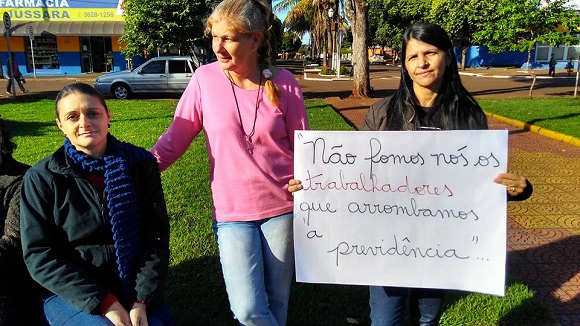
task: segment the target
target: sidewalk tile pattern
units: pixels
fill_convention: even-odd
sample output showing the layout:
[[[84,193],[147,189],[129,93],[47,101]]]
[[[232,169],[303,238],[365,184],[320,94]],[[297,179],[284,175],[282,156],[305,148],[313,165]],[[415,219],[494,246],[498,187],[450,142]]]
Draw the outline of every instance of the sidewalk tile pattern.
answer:
[[[490,129],[510,129],[509,144],[509,170],[525,175],[534,184],[534,193],[528,201],[508,203],[508,215],[510,223],[508,225],[508,274],[528,285],[545,304],[550,307],[561,325],[580,325],[580,172],[580,147],[575,146],[553,140],[528,131],[519,130],[507,124],[490,120]]]

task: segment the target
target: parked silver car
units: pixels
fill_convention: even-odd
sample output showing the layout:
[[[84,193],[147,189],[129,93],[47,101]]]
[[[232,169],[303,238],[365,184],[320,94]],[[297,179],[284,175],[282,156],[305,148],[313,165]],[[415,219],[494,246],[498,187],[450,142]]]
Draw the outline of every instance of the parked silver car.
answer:
[[[94,86],[102,95],[112,95],[119,99],[125,99],[133,94],[144,93],[182,93],[185,89],[191,78],[197,66],[192,58],[187,56],[163,56],[153,58],[130,71],[123,71],[107,73],[96,78]]]

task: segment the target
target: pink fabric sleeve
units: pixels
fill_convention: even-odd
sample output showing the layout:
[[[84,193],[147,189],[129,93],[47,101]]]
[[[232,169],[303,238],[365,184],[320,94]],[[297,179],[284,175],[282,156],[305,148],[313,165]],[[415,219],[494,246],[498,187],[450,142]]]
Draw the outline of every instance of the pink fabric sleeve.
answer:
[[[159,165],[160,171],[164,171],[166,169],[185,153],[193,140],[202,129],[202,118],[200,109],[199,90],[199,81],[194,74],[178,103],[174,116],[174,120],[169,127],[160,137],[151,150],[152,154],[156,157]]]

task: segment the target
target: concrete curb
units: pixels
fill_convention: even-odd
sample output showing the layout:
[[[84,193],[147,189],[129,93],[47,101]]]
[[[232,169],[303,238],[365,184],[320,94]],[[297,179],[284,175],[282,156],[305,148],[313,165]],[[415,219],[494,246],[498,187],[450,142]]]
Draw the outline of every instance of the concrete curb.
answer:
[[[484,112],[489,117],[525,130],[534,132],[546,137],[559,141],[572,145],[580,147],[580,139],[575,137],[557,132],[547,129],[531,124],[517,120],[508,118],[494,113]]]
[[[303,76],[304,81],[305,80],[316,81],[344,81],[353,80],[349,77],[339,77],[341,78],[335,77],[326,77],[328,78],[322,77],[319,78],[315,77],[308,77],[306,71]]]
[[[506,79],[510,78],[519,79],[533,79],[533,76],[527,75],[489,75],[477,73],[461,72],[459,72],[460,75],[476,77],[491,78],[502,78]],[[561,76],[557,77],[543,76],[536,76],[536,79],[552,79],[557,78],[562,79],[566,78],[567,79],[575,79],[575,76]]]
[[[486,78],[516,79],[533,79],[533,76],[528,75],[524,72],[520,72],[524,75],[520,75],[490,74],[491,75],[481,73],[463,72],[459,71],[459,75],[466,76]],[[339,80],[343,81],[348,80],[353,80],[349,77],[332,78],[331,76],[325,77],[308,77],[308,74],[319,74],[320,69],[311,68],[307,69],[304,69],[303,78],[304,80],[317,81],[330,81]],[[561,79],[575,79],[575,76],[563,76],[555,77],[539,75],[536,75],[536,79],[545,79],[547,80],[556,78]]]

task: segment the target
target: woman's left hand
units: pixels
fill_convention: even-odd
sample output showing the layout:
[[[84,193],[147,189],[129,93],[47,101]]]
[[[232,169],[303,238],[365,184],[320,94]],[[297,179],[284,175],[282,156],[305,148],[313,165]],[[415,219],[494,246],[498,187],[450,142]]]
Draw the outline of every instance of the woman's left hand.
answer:
[[[293,194],[295,192],[303,189],[303,187],[300,180],[294,179],[289,180],[289,181],[287,190]]]
[[[493,181],[499,184],[503,185],[507,187],[507,191],[510,196],[516,196],[522,193],[526,187],[526,178],[522,175],[511,173],[499,173]]]
[[[140,303],[134,303],[129,313],[132,325],[133,326],[148,326],[148,322],[146,312],[146,304]]]

